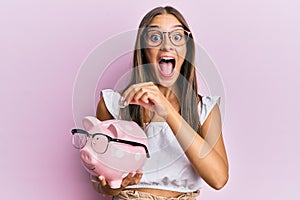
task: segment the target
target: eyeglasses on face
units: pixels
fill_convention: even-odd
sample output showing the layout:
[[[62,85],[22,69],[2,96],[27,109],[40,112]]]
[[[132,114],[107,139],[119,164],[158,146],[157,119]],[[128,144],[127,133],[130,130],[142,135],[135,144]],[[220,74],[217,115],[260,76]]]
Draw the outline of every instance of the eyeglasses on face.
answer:
[[[173,30],[168,32],[164,32],[157,29],[149,28],[145,30],[144,37],[145,41],[149,46],[154,47],[156,47],[162,44],[163,41],[165,40],[164,35],[167,34],[171,42],[174,46],[181,46],[186,44],[189,38],[190,32],[187,31],[182,28],[177,28]]]
[[[116,142],[130,145],[135,146],[140,146],[144,148],[146,153],[147,158],[151,157],[147,148],[144,144],[132,141],[125,140],[114,138],[102,133],[89,134],[87,131],[80,129],[72,129],[71,132],[73,136],[72,139],[72,143],[74,147],[78,149],[82,149],[86,144],[88,139],[88,137],[92,137],[92,140],[91,145],[93,150],[97,153],[101,154],[105,153],[108,148],[109,143],[112,142]]]

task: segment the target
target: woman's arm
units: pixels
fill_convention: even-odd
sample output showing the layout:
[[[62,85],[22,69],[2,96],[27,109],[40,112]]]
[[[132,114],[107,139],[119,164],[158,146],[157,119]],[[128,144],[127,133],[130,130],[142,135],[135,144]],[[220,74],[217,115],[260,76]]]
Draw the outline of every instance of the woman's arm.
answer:
[[[219,108],[216,104],[202,126],[201,131],[202,131],[201,135],[194,131],[191,127],[182,117],[174,107],[162,93],[156,85],[151,82],[144,82],[146,83],[141,83],[130,86],[122,95],[127,104],[137,104],[142,106],[147,109],[154,111],[166,120],[191,163],[199,175],[212,187],[216,189],[221,189],[226,183],[228,179],[228,164],[225,147],[223,142],[221,121]]]
[[[105,104],[104,98],[101,98],[98,104],[96,113],[96,117],[101,121],[113,119],[113,117],[108,110]]]
[[[171,108],[166,117],[168,123],[171,128],[176,136],[178,141],[184,150],[187,156],[191,163],[194,167],[198,174],[212,187],[216,189],[221,189],[226,183],[229,177],[228,172],[228,161],[224,144],[222,134],[220,113],[218,105],[215,105],[205,121],[201,128],[201,136],[191,128],[189,124],[180,116],[178,112]]]

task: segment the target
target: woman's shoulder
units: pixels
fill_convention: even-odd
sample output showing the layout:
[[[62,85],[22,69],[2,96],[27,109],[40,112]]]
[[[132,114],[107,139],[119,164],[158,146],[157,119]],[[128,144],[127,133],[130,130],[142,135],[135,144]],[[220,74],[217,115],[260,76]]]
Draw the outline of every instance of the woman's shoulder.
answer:
[[[220,96],[216,96],[209,95],[205,96],[201,96],[201,102],[199,102],[198,106],[198,110],[201,124],[203,124],[206,119],[211,111],[212,111],[213,107],[218,104],[219,106],[220,104],[221,98]]]
[[[119,93],[111,89],[103,89],[101,92],[101,97],[102,97],[107,109],[111,115],[115,118],[117,118],[119,111],[119,106],[118,102],[120,98],[121,97]]]
[[[101,93],[102,96],[113,95],[120,94],[111,89],[103,89],[102,88]]]

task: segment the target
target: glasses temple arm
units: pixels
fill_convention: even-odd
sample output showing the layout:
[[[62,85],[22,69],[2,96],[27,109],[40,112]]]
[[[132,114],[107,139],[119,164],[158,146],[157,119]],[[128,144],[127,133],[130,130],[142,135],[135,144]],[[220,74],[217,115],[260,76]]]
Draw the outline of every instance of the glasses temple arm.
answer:
[[[111,141],[121,142],[127,144],[129,144],[135,146],[140,146],[144,147],[144,148],[146,152],[146,157],[149,158],[150,158],[150,154],[147,147],[145,147],[147,146],[141,143],[130,141],[119,139],[110,138]]]
[[[82,129],[72,129],[71,132],[74,136],[75,133],[90,134],[88,132]]]
[[[147,147],[145,146],[147,145],[141,144],[139,145],[143,146],[146,152],[146,157],[149,158],[150,158],[150,154]]]

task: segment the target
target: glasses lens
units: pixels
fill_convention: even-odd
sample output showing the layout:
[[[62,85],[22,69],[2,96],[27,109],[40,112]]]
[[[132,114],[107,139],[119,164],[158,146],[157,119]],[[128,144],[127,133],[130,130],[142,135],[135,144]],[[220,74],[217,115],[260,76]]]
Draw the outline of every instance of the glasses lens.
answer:
[[[92,147],[94,151],[101,154],[106,152],[108,145],[108,139],[107,137],[103,135],[97,134],[96,136],[95,134],[92,140]]]
[[[156,30],[151,30],[147,31],[145,35],[145,39],[148,45],[153,46],[157,46],[161,44],[162,40],[163,37],[161,32]]]
[[[170,33],[170,38],[173,44],[177,46],[180,46],[186,44],[188,37],[188,36],[183,29],[177,29],[171,32]]]
[[[78,133],[74,133],[73,135],[72,142],[73,146],[78,149],[80,149],[84,147],[86,143],[87,139],[87,135],[85,134]]]

